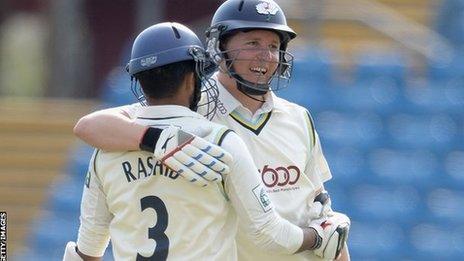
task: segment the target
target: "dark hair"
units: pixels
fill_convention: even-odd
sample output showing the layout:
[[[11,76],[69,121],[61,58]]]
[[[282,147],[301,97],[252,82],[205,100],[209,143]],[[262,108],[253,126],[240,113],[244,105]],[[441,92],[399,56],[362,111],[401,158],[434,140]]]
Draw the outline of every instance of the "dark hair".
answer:
[[[177,92],[182,82],[187,74],[195,71],[195,64],[193,60],[188,60],[169,64],[149,70],[138,73],[133,76],[138,80],[145,95],[146,96],[153,99],[160,98],[164,98],[173,97]]]

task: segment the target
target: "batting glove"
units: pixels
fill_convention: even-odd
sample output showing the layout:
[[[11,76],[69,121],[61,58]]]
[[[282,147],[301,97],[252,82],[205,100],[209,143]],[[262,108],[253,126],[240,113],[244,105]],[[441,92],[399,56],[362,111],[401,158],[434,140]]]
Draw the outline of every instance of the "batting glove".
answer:
[[[199,137],[186,132],[176,127],[170,126],[162,131],[154,149],[154,157],[163,164],[179,174],[184,178],[196,185],[201,187],[205,187],[211,182],[221,182],[223,174],[229,173],[229,166],[232,162],[232,156],[226,151],[220,147]]]
[[[322,218],[328,216],[332,211],[331,206],[331,202],[330,197],[327,191],[323,190],[318,196],[317,195],[313,202],[310,203],[308,207],[309,211],[308,216],[310,220],[313,220]]]
[[[347,240],[349,232],[350,226],[350,220],[345,214],[337,212],[330,212],[329,216],[316,220],[310,221],[309,227],[313,228],[316,231],[318,235],[314,249],[314,254],[324,259],[328,259],[333,260],[339,257],[341,251]]]
[[[85,260],[81,257],[79,255],[76,250],[76,243],[72,241],[69,241],[66,246],[64,255],[62,261],[83,261]]]

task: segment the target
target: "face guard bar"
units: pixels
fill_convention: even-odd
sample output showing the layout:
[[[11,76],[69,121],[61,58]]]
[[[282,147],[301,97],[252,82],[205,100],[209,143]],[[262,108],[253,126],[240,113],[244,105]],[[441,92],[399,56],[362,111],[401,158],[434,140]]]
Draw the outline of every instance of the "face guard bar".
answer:
[[[235,50],[222,51],[215,55],[221,56],[221,61],[224,61],[225,66],[220,66],[220,70],[236,80],[238,84],[250,89],[251,92],[255,91],[259,92],[276,91],[288,87],[292,75],[293,63],[294,58],[292,54],[286,51],[281,50],[277,50],[279,59],[278,61],[272,62],[266,60],[246,59],[238,59],[240,52],[248,50],[246,49],[237,49]],[[256,63],[258,65],[263,65],[266,63],[277,65],[275,71],[271,74],[267,73],[260,75],[254,72],[241,75],[237,73],[234,64],[239,61],[247,61]],[[261,52],[269,52],[265,49],[262,49]]]

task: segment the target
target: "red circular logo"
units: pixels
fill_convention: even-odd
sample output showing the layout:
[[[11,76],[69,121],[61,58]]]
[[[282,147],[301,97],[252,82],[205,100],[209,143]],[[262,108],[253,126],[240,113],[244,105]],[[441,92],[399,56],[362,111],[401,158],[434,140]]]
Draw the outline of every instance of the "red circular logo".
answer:
[[[298,167],[292,165],[285,167],[281,166],[274,168],[272,168],[267,165],[265,165],[261,171],[260,169],[262,180],[266,187],[282,187],[288,185],[294,185],[299,179],[300,175],[300,171]]]

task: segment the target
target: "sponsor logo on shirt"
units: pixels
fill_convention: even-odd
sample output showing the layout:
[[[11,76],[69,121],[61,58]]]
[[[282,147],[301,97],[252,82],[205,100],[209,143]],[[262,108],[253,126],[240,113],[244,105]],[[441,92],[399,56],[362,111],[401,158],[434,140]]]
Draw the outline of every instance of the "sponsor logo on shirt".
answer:
[[[257,185],[252,191],[255,196],[256,197],[264,212],[267,212],[272,209],[271,201],[266,193],[264,188],[260,185]]]
[[[164,152],[166,152],[167,146],[167,144],[169,141],[170,140],[175,136],[173,135],[169,137],[168,137],[165,142],[161,148]]]
[[[269,165],[265,165],[262,169],[259,170],[264,185],[268,188],[267,192],[276,192],[286,190],[300,189],[297,183],[299,179],[301,171],[298,167],[293,165],[287,166],[270,167]]]
[[[222,115],[226,115],[228,112],[223,103],[221,102],[223,101],[218,100],[217,103],[217,109]]]

